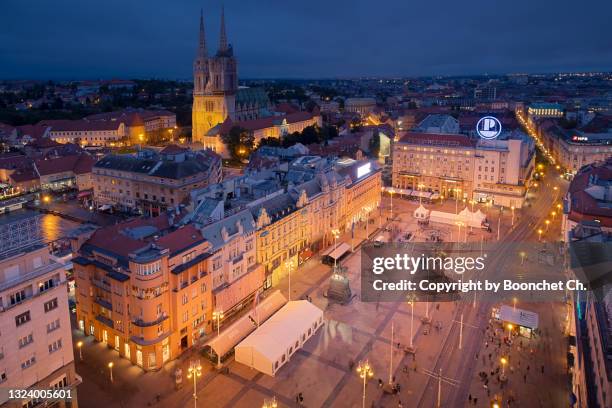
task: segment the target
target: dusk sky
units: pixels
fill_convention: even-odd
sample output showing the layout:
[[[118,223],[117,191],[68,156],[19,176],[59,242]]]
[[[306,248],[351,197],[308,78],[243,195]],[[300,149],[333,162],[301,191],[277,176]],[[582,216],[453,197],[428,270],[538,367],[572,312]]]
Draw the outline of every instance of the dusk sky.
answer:
[[[612,3],[605,0],[516,0],[511,2],[490,0],[364,1],[322,0],[297,1],[265,0],[226,0],[225,6],[228,35],[238,59],[240,78],[320,78],[374,75],[379,76],[454,75],[489,73],[612,70]],[[3,0],[0,4],[0,79],[145,78],[190,78],[192,60],[196,51],[200,7],[204,12],[209,53],[215,52],[218,44],[221,1],[108,0],[101,2],[66,0],[45,1]]]

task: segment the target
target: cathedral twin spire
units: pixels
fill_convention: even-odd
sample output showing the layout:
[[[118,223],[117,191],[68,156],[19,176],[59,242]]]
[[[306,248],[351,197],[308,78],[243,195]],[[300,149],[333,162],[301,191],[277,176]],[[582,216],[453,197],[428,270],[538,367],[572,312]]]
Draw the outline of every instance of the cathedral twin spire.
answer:
[[[221,15],[220,33],[219,46],[218,53],[221,54],[225,53],[229,50],[225,25],[224,8],[222,6]],[[198,57],[202,57],[206,58],[207,54],[204,25],[203,10],[201,10],[200,20],[199,39]]]

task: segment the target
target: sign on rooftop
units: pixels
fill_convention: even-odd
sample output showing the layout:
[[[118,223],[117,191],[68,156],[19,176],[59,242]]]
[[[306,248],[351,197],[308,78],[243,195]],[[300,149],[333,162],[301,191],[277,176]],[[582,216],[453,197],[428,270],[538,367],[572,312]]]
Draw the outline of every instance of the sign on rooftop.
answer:
[[[489,140],[497,138],[500,134],[502,130],[502,126],[499,120],[492,116],[485,116],[479,120],[476,126],[476,130],[478,134],[481,138]]]

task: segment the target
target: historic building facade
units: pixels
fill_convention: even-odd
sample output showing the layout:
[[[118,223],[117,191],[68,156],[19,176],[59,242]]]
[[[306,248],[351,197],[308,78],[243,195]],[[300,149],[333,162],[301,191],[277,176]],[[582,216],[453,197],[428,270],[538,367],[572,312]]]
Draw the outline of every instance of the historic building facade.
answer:
[[[228,42],[226,32],[224,14],[222,10],[219,47],[217,53],[210,58],[207,54],[203,16],[200,17],[199,46],[193,66],[194,84],[192,116],[192,140],[207,145],[213,144],[208,135],[209,130],[229,118],[233,120],[250,120],[259,118],[269,106],[269,102],[262,90],[254,88],[238,88],[237,61],[233,54],[233,48]]]

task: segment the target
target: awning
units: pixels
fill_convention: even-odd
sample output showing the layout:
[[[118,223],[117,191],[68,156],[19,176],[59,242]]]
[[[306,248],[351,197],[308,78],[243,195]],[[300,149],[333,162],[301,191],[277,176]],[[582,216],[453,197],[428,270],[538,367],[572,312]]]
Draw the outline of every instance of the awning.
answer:
[[[538,329],[539,318],[537,313],[517,308],[511,307],[513,306],[502,305],[500,309],[500,319],[507,322],[532,329]]]
[[[77,198],[83,198],[89,196],[93,194],[93,191],[89,190],[87,191],[82,191],[77,194]]]
[[[277,290],[260,302],[258,306],[219,333],[221,334],[205,344],[205,347],[209,347],[218,355],[224,356],[229,352],[242,340],[257,328],[257,320],[260,325],[285,304],[288,300]]]
[[[335,247],[335,248],[328,256],[333,259],[337,260],[343,256],[346,252],[350,251],[351,247],[348,243],[342,243]]]
[[[111,205],[106,204],[101,206],[97,209],[100,211],[105,211],[110,209],[111,207]]]

